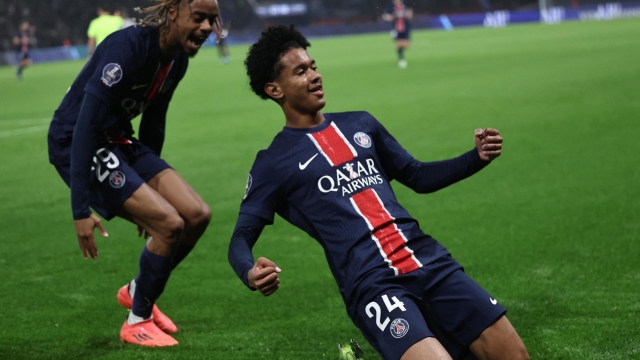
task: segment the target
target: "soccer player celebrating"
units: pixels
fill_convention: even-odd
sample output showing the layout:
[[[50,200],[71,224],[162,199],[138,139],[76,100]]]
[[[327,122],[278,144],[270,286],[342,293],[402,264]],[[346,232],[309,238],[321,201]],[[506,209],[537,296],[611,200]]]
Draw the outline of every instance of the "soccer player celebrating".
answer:
[[[97,227],[104,238],[108,235],[98,217],[91,212],[90,207],[107,220],[117,216],[137,224],[139,235],[151,235],[142,251],[138,276],[117,293],[118,302],[131,311],[121,330],[120,336],[123,341],[146,346],[169,346],[178,344],[168,333],[177,333],[177,326],[154,305],[163,291],[172,271],[190,252],[207,227],[211,217],[209,208],[189,184],[160,157],[165,135],[165,123],[168,106],[176,87],[186,72],[189,58],[194,56],[215,27],[220,25],[217,0],[154,0],[156,4],[142,11],[152,13],[137,26],[118,31],[107,37],[78,75],[54,115],[48,134],[50,160],[71,190],[71,202],[79,246],[85,258],[99,258],[93,230]],[[138,139],[134,138],[131,120],[142,113]]]
[[[392,4],[389,4],[382,16],[383,20],[392,22],[394,26],[392,32],[396,45],[398,56],[398,66],[403,69],[407,67],[407,61],[405,60],[404,53],[405,49],[409,48],[410,44],[410,40],[411,20],[413,16],[413,10],[407,7],[402,0],[393,0]]]
[[[418,224],[398,202],[389,182],[394,179],[420,193],[434,192],[476,173],[501,154],[502,138],[496,129],[476,130],[473,149],[453,159],[434,162],[421,162],[412,157],[373,116],[366,112],[322,113],[325,102],[322,78],[313,59],[306,51],[309,43],[294,27],[270,27],[251,48],[245,63],[252,90],[261,98],[274,100],[284,111],[285,126],[266,150],[259,152],[250,172],[245,194],[229,249],[229,262],[246,286],[268,296],[278,290],[280,268],[271,260],[261,257],[254,263],[252,249],[264,227],[273,222],[276,213],[317,240],[322,246],[350,317],[374,348],[386,359],[462,359],[470,353],[481,359],[528,359],[527,349],[505,316],[506,310],[488,293],[465,274],[462,267],[441,244],[421,231]]]

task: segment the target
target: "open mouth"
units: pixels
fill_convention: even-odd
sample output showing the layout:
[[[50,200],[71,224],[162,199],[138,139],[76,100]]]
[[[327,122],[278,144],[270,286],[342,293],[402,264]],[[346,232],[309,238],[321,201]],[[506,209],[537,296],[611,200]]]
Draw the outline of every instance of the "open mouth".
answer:
[[[190,35],[187,40],[189,40],[187,42],[193,47],[197,49],[201,47],[203,43],[207,40],[207,36],[203,35],[197,36],[199,35]]]
[[[309,90],[312,94],[319,96],[325,95],[321,84],[320,84],[313,87]]]

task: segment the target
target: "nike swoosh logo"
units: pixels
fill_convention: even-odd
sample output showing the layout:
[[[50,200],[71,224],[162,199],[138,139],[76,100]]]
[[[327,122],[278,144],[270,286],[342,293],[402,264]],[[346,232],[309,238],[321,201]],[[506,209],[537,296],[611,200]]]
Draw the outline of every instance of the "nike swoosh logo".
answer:
[[[136,89],[148,86],[150,84],[145,84],[141,85],[134,85],[132,88],[132,90],[136,90]]]
[[[497,303],[497,300],[494,299],[490,297],[490,302],[494,305],[498,304]]]
[[[316,156],[318,156],[319,153],[317,153],[306,162],[304,164],[300,163],[299,164],[299,169],[301,170],[305,170],[310,163],[314,160]]]

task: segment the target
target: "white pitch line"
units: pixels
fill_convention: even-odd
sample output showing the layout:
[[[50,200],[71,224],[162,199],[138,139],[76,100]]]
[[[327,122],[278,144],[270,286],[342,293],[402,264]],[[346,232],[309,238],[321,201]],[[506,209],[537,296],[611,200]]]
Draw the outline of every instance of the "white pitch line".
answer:
[[[0,120],[0,126],[15,126],[26,125],[41,124],[48,123],[53,119],[49,118],[42,118],[40,119],[30,119],[8,120]]]
[[[50,127],[47,125],[43,126],[36,126],[18,129],[6,131],[1,131],[0,134],[0,138],[31,133],[33,133],[47,130]]]

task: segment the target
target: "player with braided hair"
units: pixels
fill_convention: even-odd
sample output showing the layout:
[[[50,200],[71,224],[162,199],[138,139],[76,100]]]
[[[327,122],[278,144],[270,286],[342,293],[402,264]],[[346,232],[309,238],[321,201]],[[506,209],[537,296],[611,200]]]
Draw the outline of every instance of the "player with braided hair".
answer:
[[[117,298],[121,305],[131,310],[121,329],[120,337],[123,341],[145,346],[169,346],[179,344],[170,334],[178,331],[176,325],[155,306],[173,270],[192,250],[208,226],[211,216],[209,207],[190,185],[160,157],[164,141],[167,111],[174,92],[187,70],[189,57],[194,57],[215,26],[220,26],[218,0],[155,0],[155,5],[141,11],[151,13],[138,25],[114,32],[103,41],[73,83],[53,116],[48,135],[49,159],[71,191],[71,205],[78,242],[84,257],[99,258],[93,231],[96,227],[104,237],[108,236],[99,218],[91,212],[91,208],[107,220],[117,216],[136,224],[140,235],[148,239],[141,253],[137,277],[118,291]],[[142,114],[138,137],[134,137],[131,120]]]
[[[474,139],[475,147],[455,158],[442,161],[422,162],[410,155],[371,114],[363,111],[339,113],[322,113],[325,103],[323,80],[313,59],[306,50],[311,44],[293,27],[280,26],[267,29],[250,49],[245,63],[252,90],[261,98],[274,100],[284,112],[285,126],[276,136],[268,148],[259,152],[250,172],[228,255],[232,267],[246,286],[268,297],[280,288],[280,268],[274,261],[261,257],[254,261],[253,248],[265,226],[273,223],[276,214],[307,233],[321,244],[345,304],[348,315],[382,357],[389,360],[458,359],[478,358],[483,359],[528,360],[527,349],[505,316],[506,310],[486,291],[466,275],[462,267],[439,242],[421,230],[417,221],[398,202],[389,181],[395,180],[419,193],[430,193],[446,187],[477,173],[501,154],[502,138],[496,129],[476,129]]]

